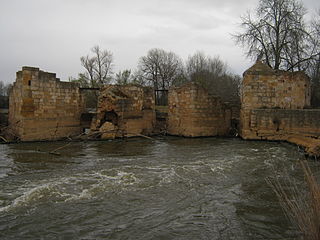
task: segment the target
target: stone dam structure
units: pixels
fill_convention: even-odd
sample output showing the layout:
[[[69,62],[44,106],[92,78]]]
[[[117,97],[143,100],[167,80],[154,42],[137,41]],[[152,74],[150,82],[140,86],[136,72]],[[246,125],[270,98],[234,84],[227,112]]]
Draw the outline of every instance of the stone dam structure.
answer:
[[[310,155],[320,156],[320,110],[310,108],[310,80],[304,72],[287,72],[273,70],[261,62],[257,62],[244,73],[241,89],[241,108],[236,108],[225,103],[217,96],[210,95],[207,90],[196,84],[191,82],[179,87],[171,87],[167,93],[167,100],[159,104],[154,89],[135,85],[108,85],[96,90],[97,102],[95,109],[87,109],[86,104],[86,91],[91,90],[81,88],[76,83],[60,81],[54,73],[48,73],[32,67],[24,67],[17,74],[16,80],[11,91],[9,101],[9,125],[1,135],[6,139],[22,141],[34,141],[82,138],[107,139],[138,136],[150,136],[161,133],[187,137],[220,136],[228,136],[232,133],[238,133],[243,139],[264,140],[279,140],[288,141],[303,146]]]

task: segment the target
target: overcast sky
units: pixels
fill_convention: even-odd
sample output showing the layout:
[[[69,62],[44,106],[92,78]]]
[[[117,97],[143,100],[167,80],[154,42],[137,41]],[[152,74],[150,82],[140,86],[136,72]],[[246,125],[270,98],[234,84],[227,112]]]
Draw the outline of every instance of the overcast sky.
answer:
[[[239,30],[240,15],[257,6],[258,0],[117,0],[0,0],[0,80],[12,83],[15,79],[15,72],[20,70],[22,66],[34,66],[46,71],[54,72],[63,80],[67,80],[70,75],[76,77],[78,73],[83,71],[79,58],[87,54],[94,45],[98,45],[103,49],[107,49],[114,53],[114,71],[136,68],[139,57],[146,55],[147,51],[152,48],[161,48],[165,50],[174,52],[184,59],[199,50],[210,56],[217,55],[228,64],[235,73],[240,74],[253,63],[244,56],[243,50],[234,44],[230,34]],[[304,4],[310,14],[314,14],[316,10],[320,8],[320,0],[303,0]]]

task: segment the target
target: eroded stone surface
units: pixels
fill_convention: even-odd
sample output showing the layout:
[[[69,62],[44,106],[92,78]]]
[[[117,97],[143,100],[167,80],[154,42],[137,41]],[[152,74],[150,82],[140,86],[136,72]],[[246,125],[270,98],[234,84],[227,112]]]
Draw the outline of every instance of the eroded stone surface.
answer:
[[[310,107],[310,81],[307,75],[302,72],[286,72],[273,70],[260,62],[258,62],[245,72],[241,92],[241,112],[240,117],[241,119],[240,134],[242,138],[247,139],[284,140],[303,146],[310,155],[319,155],[320,143],[319,137],[320,135],[320,110],[316,109],[305,109]]]
[[[308,76],[301,72],[293,72],[295,73],[274,70],[260,62],[258,62],[247,70],[244,74],[241,91],[241,112],[240,117],[241,121],[241,136],[246,139],[257,139],[262,138],[260,134],[261,130],[268,130],[270,134],[278,134],[281,128],[285,123],[286,127],[283,132],[290,131],[289,127],[295,129],[299,120],[296,118],[304,112],[290,112],[289,110],[303,109],[304,108],[310,106],[310,82]],[[262,111],[265,109],[272,109],[274,110]],[[286,109],[286,112],[279,110]]]
[[[102,88],[98,100],[98,105],[96,118],[92,120],[91,131],[98,131],[102,133],[101,138],[107,139],[117,137],[126,137],[144,135],[149,135],[152,133],[155,123],[154,96],[153,88],[141,87],[133,85],[120,86],[116,85],[109,85]],[[113,130],[113,134],[106,133],[106,125],[109,132]]]
[[[80,116],[83,111],[84,106],[82,97],[77,84],[66,82],[61,82],[56,76],[56,74],[41,71],[37,68],[27,67],[23,67],[21,71],[17,72],[17,77],[10,94],[9,105],[9,123],[10,129],[13,135],[23,141],[44,140],[53,140],[79,134],[81,133]]]
[[[231,114],[231,110],[226,107],[226,105],[221,102],[220,98],[211,95],[203,88],[194,83],[190,83],[178,88],[173,88],[169,90],[169,99],[168,122],[168,133],[174,135],[193,137],[204,136],[227,136],[230,130]]]

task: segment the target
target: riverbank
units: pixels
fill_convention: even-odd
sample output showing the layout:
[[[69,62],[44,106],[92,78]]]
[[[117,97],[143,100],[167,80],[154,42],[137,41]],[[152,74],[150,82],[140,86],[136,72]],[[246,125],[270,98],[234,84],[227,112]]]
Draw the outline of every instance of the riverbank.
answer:
[[[316,158],[320,157],[320,139],[318,139],[310,137],[300,136],[295,135],[291,136],[287,136],[286,138],[286,141],[297,145],[303,147],[308,156],[311,156]]]
[[[316,158],[320,157],[320,139],[313,137],[294,134],[287,134],[283,135],[275,135],[263,136],[261,139],[269,141],[283,141],[294,144],[303,148],[305,152],[309,157],[313,157]]]

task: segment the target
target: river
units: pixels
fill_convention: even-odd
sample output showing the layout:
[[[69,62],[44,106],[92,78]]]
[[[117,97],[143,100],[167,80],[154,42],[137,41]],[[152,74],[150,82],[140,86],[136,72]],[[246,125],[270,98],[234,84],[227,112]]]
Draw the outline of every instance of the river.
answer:
[[[266,183],[265,179],[283,173],[283,166],[289,171],[297,171],[297,160],[303,156],[296,146],[276,142],[250,141],[228,138],[192,138],[164,137],[153,140],[134,138],[134,139],[97,142],[73,142],[58,151],[61,155],[54,155],[47,153],[66,144],[62,142],[44,143],[31,143],[0,145],[0,239],[184,239],[292,239],[297,234],[285,217],[272,190]]]

